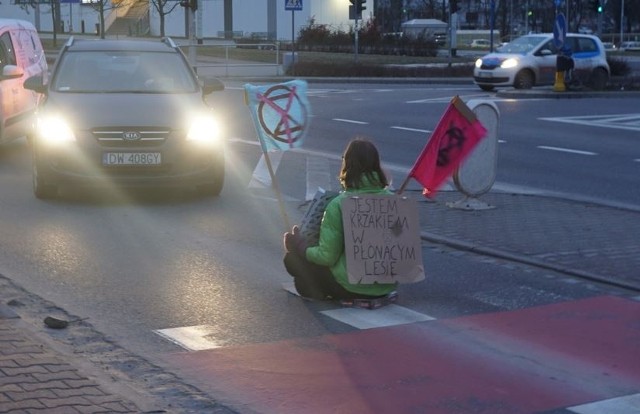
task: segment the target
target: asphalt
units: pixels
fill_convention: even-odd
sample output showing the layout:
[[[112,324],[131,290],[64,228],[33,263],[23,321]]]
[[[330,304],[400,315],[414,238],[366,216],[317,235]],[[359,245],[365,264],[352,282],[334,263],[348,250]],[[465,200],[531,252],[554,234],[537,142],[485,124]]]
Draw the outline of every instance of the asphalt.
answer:
[[[0,275],[0,413],[113,413],[194,412],[227,413],[233,412],[138,356],[130,354],[105,338],[87,322],[26,291],[6,276]],[[538,194],[518,194],[507,192],[488,192],[476,200],[466,199],[456,191],[442,191],[432,202],[415,193],[421,217],[422,236],[426,243],[437,243],[460,249],[549,269],[572,276],[640,291],[640,238],[640,209]],[[42,322],[51,313],[70,322],[66,329],[51,329]],[[95,351],[110,356],[108,361],[95,360],[92,356]],[[477,202],[494,208],[473,210]],[[144,386],[131,382],[130,378],[137,378]],[[120,369],[126,369],[128,376],[120,375]],[[73,347],[68,337],[74,337]]]
[[[22,288],[7,276],[0,275],[0,413],[140,413],[189,412],[232,413],[232,411],[137,355],[130,354],[110,341],[88,323]],[[568,198],[555,194],[526,194],[492,190],[476,200],[465,199],[461,194],[453,191],[442,191],[432,202],[417,195],[424,241],[549,269],[569,275],[640,292],[640,207],[611,204],[596,200]],[[577,98],[591,96],[590,92],[554,92],[548,88],[528,91],[505,91],[497,94],[520,98],[535,97]],[[51,329],[44,324],[44,318],[52,313],[71,323],[64,329]],[[110,355],[109,360],[100,360],[92,355],[96,353]],[[620,92],[601,92],[598,96],[620,96]],[[494,207],[489,209],[473,209],[478,203]],[[119,373],[124,367],[129,373],[128,378]],[[72,335],[76,338],[73,347],[68,338]]]

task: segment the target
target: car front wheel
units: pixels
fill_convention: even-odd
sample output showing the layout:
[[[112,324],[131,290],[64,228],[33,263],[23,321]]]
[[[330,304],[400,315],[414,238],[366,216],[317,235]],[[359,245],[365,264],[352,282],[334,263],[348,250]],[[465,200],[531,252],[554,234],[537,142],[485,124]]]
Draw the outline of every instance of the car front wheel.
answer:
[[[494,86],[490,85],[479,85],[480,89],[484,91],[492,91],[494,88]]]
[[[523,70],[517,74],[514,83],[514,87],[517,89],[532,89],[534,81],[533,73],[528,70]]]

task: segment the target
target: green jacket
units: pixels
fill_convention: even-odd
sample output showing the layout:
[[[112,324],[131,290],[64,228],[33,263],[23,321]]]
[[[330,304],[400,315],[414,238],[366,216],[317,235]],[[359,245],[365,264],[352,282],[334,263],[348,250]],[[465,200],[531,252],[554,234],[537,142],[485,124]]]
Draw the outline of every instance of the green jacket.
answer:
[[[396,284],[349,284],[346,266],[346,259],[344,245],[344,232],[342,218],[341,202],[346,197],[361,193],[376,194],[393,194],[378,184],[373,184],[364,177],[362,188],[343,191],[328,204],[325,210],[320,229],[319,242],[317,246],[308,247],[306,251],[306,258],[313,263],[329,267],[335,279],[347,290],[354,293],[373,296],[381,296],[391,292],[396,288]]]

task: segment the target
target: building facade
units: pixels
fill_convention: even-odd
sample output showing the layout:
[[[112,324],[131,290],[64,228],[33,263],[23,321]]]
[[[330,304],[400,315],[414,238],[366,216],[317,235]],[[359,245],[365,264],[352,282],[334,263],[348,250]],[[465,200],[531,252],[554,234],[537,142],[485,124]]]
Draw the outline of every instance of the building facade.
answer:
[[[230,37],[229,32],[235,37],[251,37],[285,41],[297,36],[301,27],[308,25],[312,21],[318,24],[325,24],[335,29],[348,30],[355,22],[349,19],[349,0],[198,0],[198,8],[195,15],[196,38],[211,38]],[[99,22],[99,15],[91,1],[97,0],[60,0],[60,14],[61,26],[57,32],[96,34]],[[34,7],[16,4],[13,0],[0,3],[0,13],[3,17],[24,19],[33,23],[40,32],[53,32],[53,22],[50,4],[40,4]],[[165,16],[165,36],[187,37],[189,9],[178,5],[173,11]],[[160,36],[160,15],[152,2],[159,0],[143,0],[148,11],[148,28],[145,34],[153,36]],[[105,12],[105,26],[107,30],[119,19],[126,18],[129,7],[112,8]],[[372,17],[374,0],[366,0],[366,10],[361,14],[364,20]],[[297,4],[301,3],[302,10],[296,11],[286,10],[286,3]],[[170,0],[164,7],[168,10],[176,4]],[[107,9],[114,0],[105,0]],[[122,0],[132,4],[141,0]]]

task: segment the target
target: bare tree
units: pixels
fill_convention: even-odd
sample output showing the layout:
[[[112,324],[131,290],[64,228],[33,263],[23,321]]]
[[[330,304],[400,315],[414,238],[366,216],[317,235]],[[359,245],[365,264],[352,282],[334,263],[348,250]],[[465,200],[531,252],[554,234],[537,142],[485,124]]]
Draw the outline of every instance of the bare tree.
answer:
[[[123,1],[101,0],[92,0],[90,4],[94,10],[98,12],[99,16],[99,22],[100,38],[103,39],[105,38],[105,13],[112,10],[116,10],[125,6],[127,3]]]
[[[442,18],[442,9],[439,7],[441,3],[437,0],[414,0],[414,6],[418,12],[418,16],[422,18]]]
[[[52,18],[53,47],[57,47],[57,35],[58,31],[61,27],[60,14],[60,0],[49,0],[48,2],[44,2],[39,0],[23,0],[21,1],[16,1],[20,8],[26,12],[27,14],[31,14],[32,8],[34,11],[39,4],[50,4],[51,19]],[[0,6],[2,3],[0,0]]]
[[[160,36],[163,37],[165,36],[165,16],[169,14],[175,10],[180,4],[180,2],[175,0],[150,0],[153,6],[159,14],[160,22]]]

